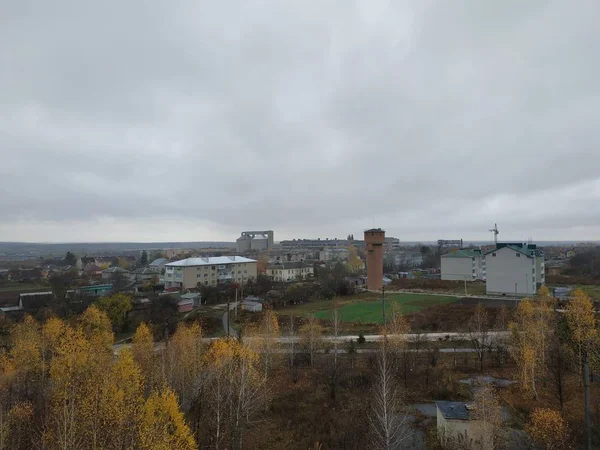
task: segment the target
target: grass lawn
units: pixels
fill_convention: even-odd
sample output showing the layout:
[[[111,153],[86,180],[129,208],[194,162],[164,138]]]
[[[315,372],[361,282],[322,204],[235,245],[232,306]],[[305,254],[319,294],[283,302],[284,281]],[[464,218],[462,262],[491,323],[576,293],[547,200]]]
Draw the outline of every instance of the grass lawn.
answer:
[[[382,305],[380,296],[372,294],[367,294],[338,300],[338,306],[344,322],[378,323],[382,323]],[[421,294],[395,293],[386,294],[386,312],[390,310],[392,302],[399,303],[404,314],[408,313],[417,312],[421,310],[434,305],[447,304],[458,301],[457,297]],[[331,311],[334,305],[332,300],[321,300],[279,310],[282,314],[295,315],[305,315],[314,314],[317,318],[326,320],[331,318]]]
[[[600,286],[596,285],[578,285],[575,287],[579,288],[588,295],[589,295],[593,302],[594,301],[600,301]]]

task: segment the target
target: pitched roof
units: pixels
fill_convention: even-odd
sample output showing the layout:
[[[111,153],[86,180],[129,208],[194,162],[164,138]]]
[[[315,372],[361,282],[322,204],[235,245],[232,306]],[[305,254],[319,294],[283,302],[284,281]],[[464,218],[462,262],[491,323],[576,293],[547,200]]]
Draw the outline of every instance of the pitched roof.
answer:
[[[169,260],[165,258],[157,258],[148,265],[153,266],[163,265],[167,263],[168,263]]]
[[[481,251],[479,250],[462,249],[454,252],[450,252],[442,255],[441,257],[444,258],[470,258],[474,257],[481,256]]]
[[[137,268],[133,273],[137,275],[159,275],[161,274],[157,271],[153,269],[147,268]]]
[[[507,248],[519,253],[526,255],[528,257],[532,257],[539,253],[535,248],[530,250],[525,243],[524,247],[523,244],[510,244],[497,244],[497,247],[485,253],[485,255],[492,253],[497,252],[503,249],[503,248]]]
[[[129,271],[118,266],[112,266],[107,269],[104,270],[103,273],[129,273]]]
[[[435,403],[439,411],[441,412],[445,419],[456,420],[469,420],[471,419],[469,410],[464,402],[437,401]]]
[[[211,265],[217,265],[237,263],[252,263],[257,261],[255,260],[239,256],[220,256],[218,257],[207,257],[203,258],[199,257],[194,257],[181,260],[166,264],[167,267],[187,267]]]

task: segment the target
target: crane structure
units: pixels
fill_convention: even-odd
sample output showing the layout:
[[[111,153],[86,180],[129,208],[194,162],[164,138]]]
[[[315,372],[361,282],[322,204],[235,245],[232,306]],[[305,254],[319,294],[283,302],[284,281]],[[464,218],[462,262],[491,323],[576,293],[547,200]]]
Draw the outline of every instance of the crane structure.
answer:
[[[494,234],[494,242],[496,245],[498,241],[498,237],[499,231],[497,225],[497,223],[495,223],[494,228],[488,230]]]

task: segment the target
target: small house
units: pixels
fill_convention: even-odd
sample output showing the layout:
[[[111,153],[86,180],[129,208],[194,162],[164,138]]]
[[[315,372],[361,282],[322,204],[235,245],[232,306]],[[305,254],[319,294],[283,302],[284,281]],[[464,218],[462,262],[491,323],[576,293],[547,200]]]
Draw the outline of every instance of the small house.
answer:
[[[192,310],[192,309],[201,305],[201,293],[185,293],[187,294],[182,294],[179,298],[178,304],[179,312],[188,312]]]
[[[474,415],[475,410],[473,405],[462,402],[436,401],[437,418],[437,430],[439,439],[442,445],[454,444],[455,445],[459,444],[462,448],[475,448],[484,450],[493,449],[493,437],[492,430],[485,427],[483,421],[477,419]]]

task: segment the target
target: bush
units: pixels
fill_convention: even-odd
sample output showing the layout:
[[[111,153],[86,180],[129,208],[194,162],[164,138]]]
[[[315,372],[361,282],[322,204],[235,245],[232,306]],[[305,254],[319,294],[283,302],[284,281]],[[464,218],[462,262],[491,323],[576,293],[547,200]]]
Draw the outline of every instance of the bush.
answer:
[[[357,341],[358,344],[362,344],[366,342],[366,339],[362,330],[361,332],[360,330],[359,335]]]

